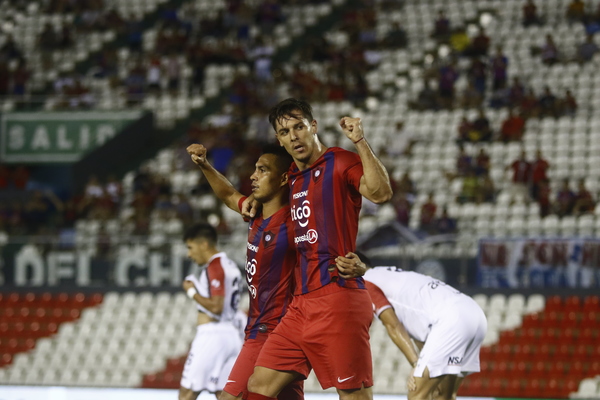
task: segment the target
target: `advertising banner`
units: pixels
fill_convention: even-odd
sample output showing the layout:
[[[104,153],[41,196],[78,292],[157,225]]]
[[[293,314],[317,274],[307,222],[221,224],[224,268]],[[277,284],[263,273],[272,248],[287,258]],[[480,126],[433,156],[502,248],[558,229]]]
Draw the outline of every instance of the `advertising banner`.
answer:
[[[486,239],[480,240],[477,262],[478,272],[478,281],[481,287],[506,287],[510,288],[551,287],[591,288],[600,286],[600,239],[590,238],[522,238],[518,239]]]
[[[19,112],[2,114],[0,126],[0,160],[5,163],[70,163],[78,161],[87,152],[100,146],[113,137],[128,124],[141,117],[141,112],[137,111],[117,112],[107,112],[95,111],[93,112]]]

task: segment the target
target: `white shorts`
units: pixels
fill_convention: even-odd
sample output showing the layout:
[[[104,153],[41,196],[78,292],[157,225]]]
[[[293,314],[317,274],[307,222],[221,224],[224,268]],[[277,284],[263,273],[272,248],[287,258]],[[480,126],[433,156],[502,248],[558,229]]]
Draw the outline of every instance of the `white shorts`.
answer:
[[[481,371],[479,357],[480,348],[487,330],[487,321],[484,313],[474,300],[467,296],[461,296],[455,301],[445,306],[439,313],[440,317],[432,326],[424,345],[420,353],[418,362],[414,373],[414,377],[422,377],[426,367],[428,368],[430,377],[435,377],[447,374],[465,376],[469,373]]]
[[[215,323],[199,325],[184,366],[180,385],[195,392],[208,391],[212,393],[223,389],[229,374],[242,347],[242,341],[238,329],[231,323]]]

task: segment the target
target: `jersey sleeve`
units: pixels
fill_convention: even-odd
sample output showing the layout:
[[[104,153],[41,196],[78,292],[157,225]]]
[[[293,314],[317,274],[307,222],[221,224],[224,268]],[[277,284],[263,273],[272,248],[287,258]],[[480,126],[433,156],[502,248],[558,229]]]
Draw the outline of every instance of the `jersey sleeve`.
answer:
[[[345,158],[344,163],[345,170],[344,173],[347,181],[349,185],[353,187],[358,191],[360,186],[360,181],[364,173],[362,164],[360,158],[357,154],[350,152],[349,156]]]
[[[210,297],[217,296],[225,296],[225,274],[224,269],[221,265],[220,260],[217,258],[211,262],[208,266],[206,271],[209,289]]]
[[[238,210],[241,214],[242,210],[242,205],[244,201],[249,197],[247,196],[243,196],[239,199],[238,204]],[[247,218],[242,216],[242,217],[245,222],[249,222],[250,220]]]
[[[373,304],[374,310],[375,315],[379,317],[380,314],[385,310],[392,307],[392,306],[383,292],[379,287],[372,283],[366,280],[366,287],[370,295]]]

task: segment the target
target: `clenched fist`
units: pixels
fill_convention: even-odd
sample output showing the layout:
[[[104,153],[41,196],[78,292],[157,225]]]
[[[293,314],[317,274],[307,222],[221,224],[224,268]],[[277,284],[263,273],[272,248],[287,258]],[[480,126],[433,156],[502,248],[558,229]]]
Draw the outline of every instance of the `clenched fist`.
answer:
[[[364,133],[361,120],[360,118],[343,117],[340,121],[340,126],[344,134],[354,143],[356,143],[364,138]]]
[[[206,162],[206,158],[207,150],[202,144],[193,144],[188,146],[186,150],[190,155],[193,162],[198,165],[204,164]]]

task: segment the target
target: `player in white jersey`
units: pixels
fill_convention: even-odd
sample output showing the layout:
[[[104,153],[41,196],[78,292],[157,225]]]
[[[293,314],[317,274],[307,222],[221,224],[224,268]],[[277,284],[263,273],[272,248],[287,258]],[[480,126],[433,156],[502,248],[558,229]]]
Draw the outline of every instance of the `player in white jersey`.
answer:
[[[349,253],[348,257],[338,257],[336,261],[339,267],[344,268],[357,264],[364,263],[367,270],[364,276],[374,307],[375,313],[385,326],[390,337],[404,354],[413,367],[407,383],[409,389],[408,399],[429,399],[435,394],[436,399],[456,399],[458,388],[467,374],[480,371],[479,354],[481,345],[487,329],[487,321],[483,312],[473,299],[445,283],[428,276],[394,267],[378,267],[372,268],[366,256]],[[420,349],[418,355],[410,339],[412,338]]]
[[[195,224],[184,233],[184,240],[188,250],[188,257],[201,266],[199,275],[189,274],[183,282],[183,287],[189,297],[195,301],[198,310],[197,331],[184,366],[179,393],[179,400],[195,400],[202,390],[206,390],[218,396],[222,390],[242,345],[242,339],[234,322],[239,304],[241,273],[235,263],[229,259],[225,253],[217,250],[217,232],[210,224]]]

